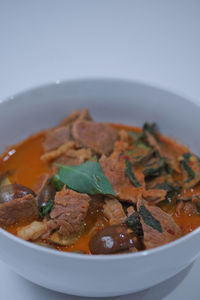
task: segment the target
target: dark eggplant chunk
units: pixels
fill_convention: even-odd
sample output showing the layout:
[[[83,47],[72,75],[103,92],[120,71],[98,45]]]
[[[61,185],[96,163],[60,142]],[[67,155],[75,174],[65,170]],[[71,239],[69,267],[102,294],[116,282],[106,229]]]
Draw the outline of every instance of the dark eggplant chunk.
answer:
[[[56,192],[56,188],[52,183],[50,179],[48,179],[44,185],[42,189],[39,193],[37,197],[37,200],[39,209],[45,205],[50,201],[54,199]]]
[[[16,184],[12,184],[6,185],[0,188],[0,203],[10,202],[11,201],[18,198],[22,198],[27,195],[30,194],[34,196],[34,197],[36,196],[34,192],[30,189],[22,185],[18,184],[14,183]]]
[[[109,226],[98,232],[90,241],[89,247],[92,254],[111,254],[115,253],[134,247],[134,233],[125,225],[112,225],[114,226]]]

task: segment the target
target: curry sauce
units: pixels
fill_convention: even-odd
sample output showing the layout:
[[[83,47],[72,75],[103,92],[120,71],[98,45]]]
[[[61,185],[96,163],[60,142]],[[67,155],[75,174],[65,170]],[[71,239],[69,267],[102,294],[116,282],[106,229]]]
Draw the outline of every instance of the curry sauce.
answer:
[[[46,131],[41,132],[32,136],[20,143],[9,148],[0,158],[0,177],[4,174],[9,171],[8,178],[11,184],[17,183],[27,187],[37,192],[37,187],[43,174],[51,176],[55,173],[56,167],[52,168],[52,160],[44,160],[40,158],[45,154],[44,143],[46,136]],[[161,201],[156,204],[156,207],[160,208],[172,217],[175,222],[180,228],[183,236],[200,226],[200,216],[198,211],[191,210],[187,210],[182,207],[185,203],[182,199],[190,198],[194,195],[198,194],[200,190],[200,183],[198,182],[190,188],[184,188],[184,177],[180,167],[180,172],[174,172],[173,177],[173,181],[178,183],[183,187],[181,191],[172,197],[174,201]],[[104,213],[104,204],[102,199],[98,204],[90,205],[85,218],[81,226],[81,230],[78,237],[72,244],[66,245],[60,245],[51,241],[45,237],[41,239],[42,243],[61,251],[74,252],[78,252],[90,254],[89,242],[94,235],[106,227],[112,224],[109,219]],[[158,134],[159,139],[164,146],[163,154],[169,148],[177,157],[181,157],[186,153],[190,152],[189,149],[170,138]],[[118,132],[127,132],[136,136],[142,135],[142,128],[134,127],[118,124],[110,124],[111,128]],[[20,229],[29,224],[29,222],[19,222],[6,227],[7,231],[15,235]],[[145,182],[151,187],[154,180],[156,184],[156,175],[153,180],[149,179]],[[94,153],[98,153],[97,157],[100,157],[98,152],[95,148],[92,155],[92,161],[96,161],[96,157]],[[122,155],[128,164],[129,163],[128,156],[121,151]],[[125,198],[125,212],[129,205]],[[150,200],[146,199],[150,208],[153,205]],[[62,164],[61,155],[57,162]],[[136,159],[132,165],[138,166]],[[135,212],[137,205],[134,204],[133,213]],[[178,203],[180,207],[179,212],[177,208]],[[106,170],[105,175],[110,174]],[[111,181],[111,183],[115,192],[115,188]],[[153,147],[154,140],[150,146]],[[41,217],[38,218],[41,222]],[[155,218],[155,215],[151,212]],[[86,122],[91,122],[87,120]]]

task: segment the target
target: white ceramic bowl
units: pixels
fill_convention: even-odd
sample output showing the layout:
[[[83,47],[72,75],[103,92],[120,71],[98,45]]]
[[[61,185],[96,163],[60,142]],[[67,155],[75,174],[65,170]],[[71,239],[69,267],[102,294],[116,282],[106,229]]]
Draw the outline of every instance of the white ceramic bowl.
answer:
[[[29,135],[41,129],[55,125],[73,109],[89,108],[94,118],[98,120],[137,125],[141,126],[144,121],[154,121],[158,123],[162,132],[175,137],[181,142],[188,144],[195,153],[199,154],[200,148],[199,130],[200,126],[200,107],[183,98],[163,90],[137,83],[118,80],[102,80],[83,80],[71,81],[59,84],[53,84],[41,87],[19,94],[12,99],[0,103],[0,151],[2,152],[6,146],[17,142],[25,138]],[[41,286],[54,290],[75,295],[88,296],[112,296],[126,294],[145,289],[161,282],[176,274],[194,261],[200,251],[200,228],[185,236],[164,246],[138,253],[103,256],[90,256],[78,254],[64,253],[38,246],[20,239],[0,229],[0,259],[6,263],[15,271],[25,278]]]

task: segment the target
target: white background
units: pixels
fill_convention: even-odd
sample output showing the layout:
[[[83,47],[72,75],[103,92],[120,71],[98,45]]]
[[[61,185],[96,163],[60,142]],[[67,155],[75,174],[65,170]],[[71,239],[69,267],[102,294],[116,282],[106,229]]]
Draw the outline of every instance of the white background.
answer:
[[[74,0],[68,1],[60,0],[54,1],[48,0],[22,1],[0,0],[0,100],[10,96],[25,89],[41,84],[58,80],[86,77],[111,77],[135,79],[172,90],[191,99],[200,104],[200,1],[196,0],[160,0],[156,1],[152,0],[129,0],[98,0]],[[171,300],[200,299],[200,259],[195,264],[170,280],[149,290],[133,295],[117,298],[121,300],[152,300],[164,299]],[[0,262],[0,300],[34,300],[39,299],[58,300],[81,299],[78,297],[68,296],[49,291],[29,283],[8,269],[4,264]]]

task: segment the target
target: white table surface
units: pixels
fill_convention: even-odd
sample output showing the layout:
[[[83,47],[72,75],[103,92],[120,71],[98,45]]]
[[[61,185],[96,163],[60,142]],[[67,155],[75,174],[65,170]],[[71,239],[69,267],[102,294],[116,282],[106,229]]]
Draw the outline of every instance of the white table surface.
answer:
[[[30,1],[26,0],[10,1],[0,0],[0,100],[10,96],[25,89],[41,84],[58,80],[85,77],[113,77],[139,80],[172,90],[189,98],[200,104],[200,86],[199,82],[200,74],[200,0],[170,0],[166,1],[142,0],[100,0],[81,0],[63,1],[41,0]],[[200,260],[197,260],[192,266],[166,282],[143,292],[127,296],[119,297],[120,300],[140,299],[156,300],[165,299],[169,300],[200,299]],[[44,300],[81,299],[80,297],[67,296],[41,288],[23,279],[10,270],[4,263],[0,261],[0,300],[21,300],[25,299],[32,300],[40,299]]]

